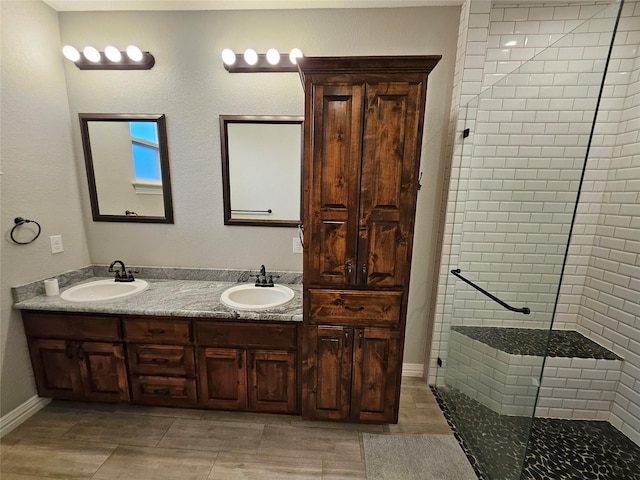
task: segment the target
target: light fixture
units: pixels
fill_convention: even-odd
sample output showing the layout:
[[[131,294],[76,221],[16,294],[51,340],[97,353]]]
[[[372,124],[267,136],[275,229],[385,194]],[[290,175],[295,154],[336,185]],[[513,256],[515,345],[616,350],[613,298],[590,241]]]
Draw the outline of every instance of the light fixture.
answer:
[[[99,51],[94,47],[90,46],[86,46],[83,50],[83,55],[89,62],[96,63],[100,61],[101,59],[101,55]]]
[[[82,50],[82,54],[74,47],[70,45],[65,45],[62,50],[63,56],[74,63],[80,70],[147,70],[152,68],[155,63],[155,58],[148,52],[142,52],[139,47],[132,45],[128,46],[126,51],[121,51],[117,48],[111,45],[107,46],[103,52],[98,51],[95,47],[87,46]]]
[[[280,59],[280,53],[274,48],[270,48],[266,53],[266,58],[269,64],[273,65],[277,65],[279,63]]]
[[[121,52],[115,47],[113,46],[107,46],[104,51],[105,55],[110,61],[115,62],[119,62],[122,60],[122,56]]]
[[[250,49],[246,49],[243,56],[244,60],[248,65],[252,65],[252,66],[256,64],[258,60],[258,55],[255,50],[248,48]]]
[[[268,49],[266,54],[259,54],[253,49],[249,48],[242,54],[235,53],[230,49],[227,48],[222,51],[222,57],[224,68],[230,73],[283,72],[297,72],[297,58],[304,56],[300,50],[295,48],[288,54],[282,54],[277,49],[273,48]],[[289,57],[290,61],[283,61],[281,57]]]
[[[297,59],[302,57],[303,55],[300,49],[296,48],[294,48],[290,51],[289,58],[291,63],[295,65],[296,63],[297,65]]]
[[[143,53],[142,52],[137,46],[133,45],[129,45],[126,50],[126,53],[130,60],[134,61],[135,62],[139,62],[141,61],[143,57]]]
[[[69,45],[67,45],[63,47],[62,52],[64,56],[64,57],[73,62],[77,62],[80,58],[80,54],[78,50],[74,47]]]
[[[221,56],[223,61],[225,65],[232,65],[235,63],[236,59],[236,55],[232,50],[227,48],[223,50]]]

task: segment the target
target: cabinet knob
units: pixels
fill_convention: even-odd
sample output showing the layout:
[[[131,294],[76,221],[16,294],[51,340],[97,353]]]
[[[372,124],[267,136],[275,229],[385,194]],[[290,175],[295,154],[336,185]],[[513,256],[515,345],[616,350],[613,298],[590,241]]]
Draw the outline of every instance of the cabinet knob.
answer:
[[[358,335],[359,339],[359,348],[361,349],[363,346],[363,330],[360,330]]]
[[[237,355],[238,368],[241,369],[242,369],[242,352],[239,352]]]

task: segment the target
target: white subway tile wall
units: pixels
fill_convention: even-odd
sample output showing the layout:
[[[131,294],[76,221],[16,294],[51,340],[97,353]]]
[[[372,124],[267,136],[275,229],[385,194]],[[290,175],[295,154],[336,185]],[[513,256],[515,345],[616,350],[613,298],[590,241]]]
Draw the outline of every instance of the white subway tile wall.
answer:
[[[447,360],[451,324],[532,327],[549,327],[566,243],[590,133],[617,5],[599,4],[540,6],[511,6],[474,0],[463,5],[460,39],[467,38],[456,65],[462,81],[454,104],[463,105],[459,117],[452,113],[452,122],[457,125],[447,209],[429,376],[430,383],[443,383],[445,369],[437,369],[436,358]],[[608,401],[611,422],[636,443],[640,443],[640,193],[640,1],[625,2],[591,147],[554,327],[577,330],[625,359],[612,400],[611,384],[602,384],[605,399],[574,397],[570,403],[545,382],[553,379],[554,368],[545,371],[543,397],[550,404],[539,406],[547,415],[573,417],[571,412],[600,411],[582,408],[584,402],[603,407]],[[512,305],[531,307],[532,314],[525,317],[502,309],[451,275],[448,270],[457,267],[469,278]],[[592,388],[575,388],[587,397],[596,396]],[[462,129],[471,129],[471,136],[462,142]]]

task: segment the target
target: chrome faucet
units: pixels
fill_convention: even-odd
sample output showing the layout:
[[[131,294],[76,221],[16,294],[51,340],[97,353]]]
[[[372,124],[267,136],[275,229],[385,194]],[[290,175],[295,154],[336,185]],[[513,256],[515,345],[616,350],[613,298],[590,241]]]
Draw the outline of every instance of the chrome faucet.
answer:
[[[108,268],[108,272],[115,272],[115,282],[132,282],[135,280],[133,276],[133,272],[130,270],[127,272],[125,265],[121,260],[114,260]],[[120,266],[120,270],[114,270],[114,266],[117,264],[121,265]]]

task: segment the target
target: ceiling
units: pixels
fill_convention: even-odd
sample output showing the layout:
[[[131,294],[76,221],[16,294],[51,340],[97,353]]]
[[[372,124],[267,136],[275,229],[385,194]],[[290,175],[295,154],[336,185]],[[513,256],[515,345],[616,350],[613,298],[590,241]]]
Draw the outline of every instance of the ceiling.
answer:
[[[56,11],[109,11],[118,10],[122,11],[155,10],[236,10],[276,9],[305,9],[328,8],[382,8],[428,6],[446,6],[461,5],[464,0],[45,0],[43,1]]]

